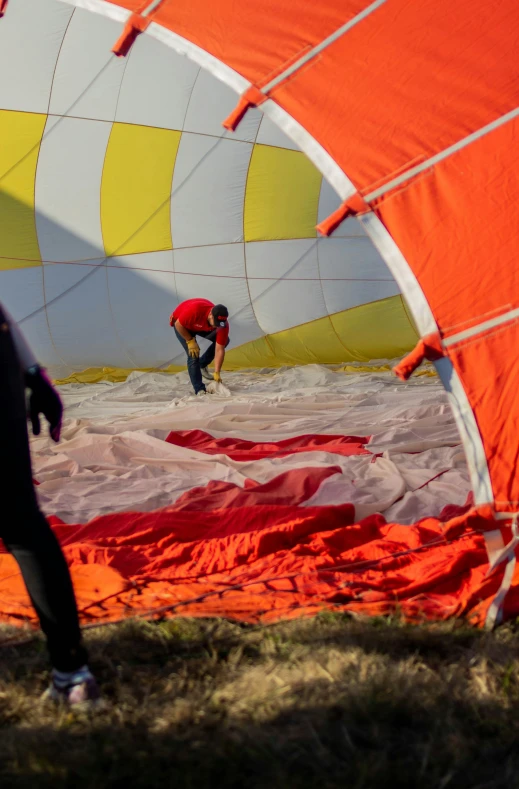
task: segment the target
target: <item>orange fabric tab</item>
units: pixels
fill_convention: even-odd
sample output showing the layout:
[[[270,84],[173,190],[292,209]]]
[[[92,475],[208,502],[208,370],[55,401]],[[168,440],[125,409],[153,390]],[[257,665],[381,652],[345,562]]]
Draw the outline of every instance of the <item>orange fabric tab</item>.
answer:
[[[230,131],[235,131],[235,130],[249,108],[258,106],[266,100],[267,96],[263,93],[257,87],[252,85],[241,96],[236,107],[222,123],[223,127]]]
[[[331,234],[348,216],[358,214],[370,212],[370,206],[359,193],[355,193],[341,204],[338,209],[327,218],[317,225],[317,229],[322,235],[327,236]]]
[[[442,358],[444,355],[443,347],[439,333],[434,333],[420,340],[412,352],[405,357],[400,363],[393,368],[394,373],[403,380],[407,380],[425,359],[432,361]]]
[[[112,52],[119,57],[127,55],[131,47],[139,34],[145,31],[151,22],[151,18],[145,18],[137,14],[132,14],[127,21],[120,37],[112,49]]]
[[[8,2],[8,0],[0,0],[0,16],[1,18],[4,14],[7,8]]]

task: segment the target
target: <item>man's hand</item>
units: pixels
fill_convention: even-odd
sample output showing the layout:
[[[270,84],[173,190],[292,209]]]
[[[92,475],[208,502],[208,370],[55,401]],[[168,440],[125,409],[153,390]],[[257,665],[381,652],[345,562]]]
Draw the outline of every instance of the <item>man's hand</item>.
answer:
[[[63,408],[61,400],[56,390],[51,383],[44,369],[36,366],[29,369],[25,374],[25,385],[31,392],[29,399],[29,410],[28,415],[31,421],[33,434],[36,436],[40,435],[41,427],[39,415],[43,414],[49,423],[51,437],[55,443],[59,441],[62,424]]]
[[[200,349],[195,337],[187,341],[188,353],[191,358],[199,358],[200,353]]]
[[[213,377],[214,380],[219,383],[222,383],[221,376],[219,372],[214,372]]]

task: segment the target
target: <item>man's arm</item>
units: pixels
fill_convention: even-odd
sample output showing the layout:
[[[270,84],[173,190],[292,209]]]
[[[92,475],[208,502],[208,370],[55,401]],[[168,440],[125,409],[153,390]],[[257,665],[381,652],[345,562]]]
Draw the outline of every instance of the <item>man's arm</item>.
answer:
[[[178,319],[173,326],[186,342],[188,350],[189,357],[194,359],[198,359],[200,354],[200,349],[197,342],[194,334],[193,334],[182,325]]]
[[[194,335],[182,325],[178,319],[174,322],[174,327],[178,332],[186,341],[186,342],[192,339]]]
[[[214,367],[215,371],[215,375],[219,375],[224,361],[225,355],[225,346],[220,344],[216,343],[215,356]]]

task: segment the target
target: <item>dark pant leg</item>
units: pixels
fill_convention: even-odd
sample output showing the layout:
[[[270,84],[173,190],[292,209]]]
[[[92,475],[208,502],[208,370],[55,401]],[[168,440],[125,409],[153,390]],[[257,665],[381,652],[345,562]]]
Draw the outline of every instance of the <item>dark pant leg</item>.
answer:
[[[45,518],[39,509],[33,486],[25,407],[25,394],[20,366],[8,326],[0,309],[0,450],[4,456],[4,470],[0,478],[0,492],[2,503],[2,518],[0,522],[0,536],[6,548],[14,557],[18,563],[32,603],[40,620],[41,627],[46,636],[52,664],[60,671],[73,671],[86,663],[87,655],[82,643],[75,598],[69,571],[59,544]]]
[[[186,352],[187,358],[187,366],[189,377],[195,393],[196,394],[201,390],[205,390],[205,386],[202,380],[201,367],[200,360],[190,356],[186,340],[182,336],[175,327],[174,330],[177,338]]]

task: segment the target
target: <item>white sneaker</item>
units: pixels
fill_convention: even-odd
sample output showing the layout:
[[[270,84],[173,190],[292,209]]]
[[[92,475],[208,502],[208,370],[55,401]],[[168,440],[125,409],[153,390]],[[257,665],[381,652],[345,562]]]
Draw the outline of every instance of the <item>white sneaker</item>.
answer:
[[[197,392],[197,396],[205,396],[207,395],[207,391],[204,389],[202,389]]]
[[[213,379],[213,375],[209,372],[208,367],[202,367],[201,370],[202,377],[207,380],[212,381]]]
[[[83,681],[61,687],[57,685],[54,680],[43,694],[40,700],[45,701],[62,702],[71,707],[78,708],[101,708],[104,706],[97,683],[88,670]]]

